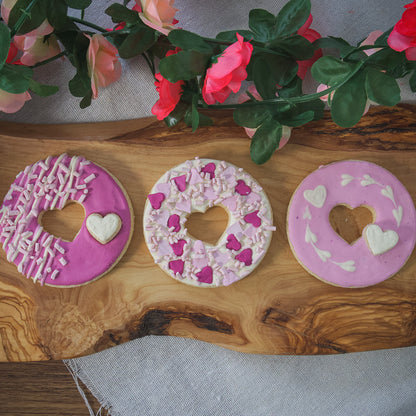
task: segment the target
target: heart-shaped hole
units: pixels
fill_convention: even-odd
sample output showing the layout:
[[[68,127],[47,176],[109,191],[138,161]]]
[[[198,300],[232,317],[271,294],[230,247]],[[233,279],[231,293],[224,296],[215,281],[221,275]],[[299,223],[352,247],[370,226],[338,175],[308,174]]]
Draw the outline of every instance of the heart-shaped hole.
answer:
[[[38,223],[49,233],[56,237],[66,241],[73,241],[82,226],[85,216],[85,212],[82,205],[74,201],[69,201],[62,210],[55,209],[41,212],[38,218]]]
[[[349,206],[345,204],[341,204],[335,206],[331,211],[329,215],[329,221],[332,227],[337,234],[350,245],[354,244],[361,236],[365,226],[375,221],[375,213],[373,208],[365,205],[363,205],[353,209]]]
[[[201,213],[197,212],[191,213],[187,220],[186,225],[189,234],[198,240],[200,240],[213,245],[216,245],[219,239],[227,227],[228,221],[228,214],[225,209],[219,206],[214,206],[206,211],[205,213]]]

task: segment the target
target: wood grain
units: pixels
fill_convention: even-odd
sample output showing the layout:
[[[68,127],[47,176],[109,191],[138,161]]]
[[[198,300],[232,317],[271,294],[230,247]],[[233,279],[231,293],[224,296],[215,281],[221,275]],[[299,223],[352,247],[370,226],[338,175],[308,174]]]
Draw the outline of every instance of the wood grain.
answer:
[[[96,282],[77,288],[60,289],[36,285],[19,274],[14,265],[7,262],[4,252],[0,252],[0,361],[50,360],[87,355],[148,334],[194,338],[244,352],[274,354],[331,354],[416,345],[416,257],[414,253],[400,272],[386,281],[370,288],[344,289],[326,284],[311,276],[297,263],[288,245],[285,227],[287,206],[293,192],[304,177],[323,164],[346,159],[367,160],[381,165],[393,172],[405,185],[415,201],[416,112],[413,106],[401,105],[392,109],[381,107],[373,108],[356,127],[348,129],[339,128],[328,118],[294,130],[290,143],[263,166],[256,166],[249,159],[249,140],[242,129],[233,123],[229,112],[215,115],[215,126],[200,129],[193,135],[187,127],[181,125],[170,130],[153,118],[118,122],[74,125],[25,125],[0,122],[0,199],[5,195],[16,174],[27,165],[51,155],[67,152],[72,155],[82,155],[107,169],[119,179],[132,199],[136,220],[134,235],[126,254],[116,268]],[[260,266],[248,277],[228,287],[209,289],[189,287],[169,277],[154,264],[144,242],[141,222],[146,194],[165,171],[194,156],[226,160],[243,168],[257,179],[267,192],[273,208],[277,229],[268,252]],[[80,213],[68,216],[69,224],[76,224]]]

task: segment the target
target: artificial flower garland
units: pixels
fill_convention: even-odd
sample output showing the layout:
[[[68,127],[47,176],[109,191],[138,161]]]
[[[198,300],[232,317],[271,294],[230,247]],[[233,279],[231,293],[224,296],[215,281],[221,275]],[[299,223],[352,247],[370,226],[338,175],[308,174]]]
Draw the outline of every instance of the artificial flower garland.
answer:
[[[333,119],[340,127],[350,127],[357,123],[372,103],[394,107],[400,100],[400,89],[396,80],[410,74],[409,83],[412,91],[416,93],[416,0],[406,6],[401,19],[390,30],[372,32],[366,39],[355,46],[340,38],[331,37],[323,38],[312,28],[311,0],[290,0],[276,16],[265,10],[255,8],[249,12],[249,30],[233,30],[219,33],[214,39],[206,38],[178,27],[173,0],[138,0],[112,4],[106,11],[116,26],[110,29],[100,27],[83,19],[85,9],[91,4],[91,0],[3,0],[1,7],[0,36],[0,111],[10,113],[18,111],[31,97],[30,93],[46,96],[57,93],[58,87],[38,83],[33,78],[33,68],[64,57],[76,68],[76,74],[69,82],[69,90],[73,96],[81,98],[80,105],[83,109],[99,96],[99,90],[118,80],[121,75],[120,58],[127,59],[141,55],[153,73],[159,98],[151,112],[172,127],[182,120],[195,131],[199,126],[212,124],[212,120],[200,111],[206,108],[234,108],[234,121],[245,129],[251,139],[250,154],[254,163],[263,164],[290,139],[291,129],[323,117],[325,102],[329,105]],[[319,84],[316,94],[304,94],[301,86],[308,70]],[[223,104],[233,94],[239,94],[237,104]],[[68,9],[80,10],[81,18],[73,17]],[[241,91],[244,80],[252,82],[246,91]],[[328,49],[337,51],[336,55],[323,54]]]

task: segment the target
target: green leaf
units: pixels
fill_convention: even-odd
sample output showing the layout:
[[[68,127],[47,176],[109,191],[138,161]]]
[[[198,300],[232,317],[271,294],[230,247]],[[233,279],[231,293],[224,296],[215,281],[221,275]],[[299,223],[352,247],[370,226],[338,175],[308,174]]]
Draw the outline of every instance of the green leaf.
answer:
[[[84,97],[91,93],[91,80],[86,70],[79,70],[72,79],[68,83],[69,90],[73,96],[78,97]]]
[[[44,97],[52,95],[58,92],[59,88],[58,86],[49,85],[41,84],[31,79],[29,82],[29,89],[38,95]]]
[[[278,88],[278,93],[279,97],[283,98],[287,98],[294,97],[302,95],[302,80],[297,76],[295,76],[291,82],[285,86],[279,89]]]
[[[213,125],[213,120],[209,117],[201,113],[199,113],[199,126],[209,126]]]
[[[366,75],[365,86],[367,95],[370,100],[377,103],[381,105],[390,106],[394,106],[399,103],[401,98],[400,93],[400,88],[396,80],[392,77],[382,72],[372,68],[366,68]]]
[[[157,35],[155,31],[151,28],[138,26],[137,30],[127,35],[118,48],[119,56],[124,59],[128,59],[137,56],[141,54],[151,47],[157,40]]]
[[[182,29],[178,29],[170,32],[168,36],[169,41],[175,46],[179,47],[183,50],[191,50],[196,51],[202,53],[212,54],[213,51],[211,45],[207,42],[200,36],[191,32]]]
[[[80,104],[80,108],[83,109],[84,109],[91,105],[92,95],[92,91],[91,93],[87,95],[81,100]]]
[[[209,56],[200,53],[195,51],[181,51],[178,53],[164,58],[160,61],[159,70],[163,77],[174,83],[180,80],[189,80],[196,77],[198,75],[202,75],[205,71],[208,62]]]
[[[237,35],[236,37],[237,32],[240,36],[243,36],[246,41],[252,40],[254,35],[251,31],[241,29],[243,30],[234,30],[221,32],[217,34],[216,39],[221,40],[227,42],[236,42],[237,40]]]
[[[274,38],[287,36],[296,33],[298,29],[300,29],[307,20],[310,14],[311,6],[310,0],[290,0],[281,10],[277,15],[276,24],[274,32]]]
[[[8,54],[10,46],[11,41],[9,28],[4,24],[0,21],[0,68],[2,68],[6,61]]]
[[[269,105],[252,103],[254,104],[247,104],[241,105],[234,110],[233,114],[233,118],[236,124],[240,126],[251,128],[256,128],[262,124],[265,120],[271,116],[270,107]]]
[[[272,119],[269,119],[262,124],[256,131],[252,139],[250,147],[250,152],[251,158],[255,164],[262,164],[268,161],[271,157],[274,151],[278,149],[282,134],[282,127],[280,123]]]
[[[412,74],[409,80],[409,85],[411,89],[412,92],[416,92],[416,69]]]
[[[172,127],[179,123],[183,118],[189,107],[189,105],[181,101],[176,105],[176,106],[174,110],[166,117],[165,116],[164,121],[168,127]]]
[[[314,41],[313,43],[316,49],[326,48],[331,49],[337,49],[341,55],[345,56],[348,53],[354,49],[355,48],[348,43],[348,42],[343,39],[338,37],[333,37],[331,36],[327,38],[320,38]]]
[[[404,53],[397,52],[390,48],[386,48],[378,51],[371,55],[366,61],[367,65],[372,66],[380,70],[394,71],[397,68],[403,68],[406,62],[406,57]]]
[[[111,17],[113,22],[116,23],[124,22],[132,24],[139,21],[140,19],[138,12],[130,9],[120,4],[114,3],[108,7],[104,12]]]
[[[47,17],[47,12],[49,5],[48,0],[38,0],[32,8],[29,15],[27,15],[23,24],[18,31],[19,34],[24,34],[29,32],[39,27]],[[9,15],[8,26],[11,28],[13,28],[19,20],[25,13],[26,8],[31,4],[33,0],[17,0],[17,1],[11,10]]]
[[[29,89],[29,82],[33,74],[33,70],[28,67],[16,65],[5,64],[0,71],[0,89],[13,94],[19,94],[23,93]]]
[[[298,127],[303,125],[315,119],[315,115],[314,111],[310,110],[308,111],[291,116],[285,116],[284,114],[280,117],[278,118],[280,123],[287,126],[292,127]]]
[[[254,34],[255,39],[260,42],[266,42],[270,40],[273,35],[274,26],[276,22],[276,17],[268,11],[261,9],[251,9],[249,15],[249,26],[251,30]]]
[[[336,90],[333,97],[331,105],[331,115],[334,122],[338,125],[345,128],[351,127],[357,123],[363,115],[367,101],[367,97],[365,89],[365,75],[363,71],[360,71],[347,82]]]
[[[342,61],[334,57],[330,56],[324,56],[315,62],[311,69],[312,77],[318,82],[330,86],[334,86],[339,83],[345,80],[355,69],[357,65],[350,64]]]
[[[55,30],[65,29],[69,23],[68,15],[68,8],[65,0],[54,0],[53,7],[49,7],[47,10],[47,18],[49,23],[53,26]]]
[[[313,120],[319,120],[323,118],[324,116],[325,105],[323,101],[318,98],[314,100],[302,103],[300,103],[296,104],[296,108],[299,113],[303,113],[306,112],[311,111],[315,114]]]
[[[263,99],[275,98],[277,89],[276,83],[273,72],[269,68],[268,62],[265,58],[260,56],[254,60],[253,66],[251,74],[257,90]]]
[[[65,0],[66,3],[70,8],[82,10],[88,8],[92,2],[92,0]]]
[[[195,94],[193,97],[192,101],[191,118],[192,132],[195,132],[199,125],[199,115],[197,107],[198,101],[198,95]]]
[[[313,44],[303,37],[299,35],[295,35],[282,39],[278,39],[270,43],[270,47],[274,49],[277,48],[283,51],[290,56],[297,60],[307,60],[312,58],[315,52],[315,48]]]
[[[379,45],[388,46],[387,40],[389,36],[393,29],[393,26],[386,31],[378,38],[376,42],[378,46]]]

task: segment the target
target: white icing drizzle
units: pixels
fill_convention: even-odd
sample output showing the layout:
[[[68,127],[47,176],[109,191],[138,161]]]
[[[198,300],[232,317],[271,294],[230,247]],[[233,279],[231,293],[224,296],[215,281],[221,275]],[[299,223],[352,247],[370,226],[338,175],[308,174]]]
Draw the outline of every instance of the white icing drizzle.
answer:
[[[38,280],[43,284],[48,276],[53,280],[59,277],[59,269],[53,267],[54,258],[59,255],[59,262],[62,266],[66,266],[65,250],[61,244],[61,239],[48,234],[38,223],[33,232],[29,229],[42,211],[56,208],[62,209],[69,200],[82,202],[85,198],[86,183],[94,179],[96,175],[92,174],[83,179],[83,167],[89,163],[80,157],[72,157],[62,154],[53,162],[51,157],[26,167],[24,171],[19,173],[6,196],[0,211],[0,241],[5,249],[8,261],[15,262],[19,272],[28,277],[32,277],[35,282]]]
[[[354,177],[350,175],[346,174],[341,174],[341,185],[344,186],[348,185],[352,180],[358,180],[363,187],[372,185],[376,185],[382,188],[381,190],[381,194],[391,200],[394,206],[392,212],[397,224],[397,227],[400,227],[403,215],[403,207],[397,204],[394,195],[393,189],[388,185],[384,185],[378,182],[368,174],[364,174],[362,178],[358,177]]]

